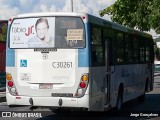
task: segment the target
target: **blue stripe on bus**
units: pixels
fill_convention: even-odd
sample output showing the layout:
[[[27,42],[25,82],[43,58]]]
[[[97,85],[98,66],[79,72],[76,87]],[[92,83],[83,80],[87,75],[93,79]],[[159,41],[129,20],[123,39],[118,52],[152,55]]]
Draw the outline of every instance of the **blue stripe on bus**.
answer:
[[[6,66],[9,67],[14,67],[15,65],[15,50],[11,49],[8,48],[8,42],[9,44],[8,40],[8,36],[7,38],[6,45]],[[10,28],[10,25],[8,25],[8,32]],[[7,33],[7,37],[8,35],[10,33]]]
[[[6,66],[9,67],[14,67],[15,65],[15,51],[12,49],[7,48],[6,55]]]
[[[86,48],[84,49],[78,49],[78,67],[89,67],[89,57],[90,59],[89,50],[89,42],[90,38],[89,33],[89,24],[87,23],[85,23],[86,33]]]

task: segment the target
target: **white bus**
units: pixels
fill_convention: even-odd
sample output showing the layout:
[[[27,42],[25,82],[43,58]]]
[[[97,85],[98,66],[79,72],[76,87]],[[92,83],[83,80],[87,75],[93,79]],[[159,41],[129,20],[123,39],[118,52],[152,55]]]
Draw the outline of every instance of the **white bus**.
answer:
[[[124,102],[137,98],[143,103],[145,96],[145,92],[150,92],[153,88],[153,75],[154,69],[153,60],[154,62],[153,43],[152,36],[148,34],[129,28],[111,22],[85,13],[64,13],[58,12],[56,13],[41,13],[21,14],[9,19],[9,23],[7,44],[6,67],[6,79],[7,89],[6,93],[7,103],[9,106],[28,105],[32,107],[48,108],[56,112],[64,109],[73,110],[75,109],[91,111],[103,111],[115,107],[120,110]]]

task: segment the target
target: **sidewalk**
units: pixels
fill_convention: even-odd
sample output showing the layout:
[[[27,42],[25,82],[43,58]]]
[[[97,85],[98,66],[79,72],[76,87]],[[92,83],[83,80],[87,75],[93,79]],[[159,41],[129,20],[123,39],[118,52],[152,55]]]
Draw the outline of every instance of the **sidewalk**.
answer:
[[[159,76],[160,76],[160,73],[154,73],[154,77]]]

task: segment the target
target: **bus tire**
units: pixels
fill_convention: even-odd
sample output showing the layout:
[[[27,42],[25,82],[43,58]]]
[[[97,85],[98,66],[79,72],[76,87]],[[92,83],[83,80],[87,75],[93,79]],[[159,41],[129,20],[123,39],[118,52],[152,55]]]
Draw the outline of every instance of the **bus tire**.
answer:
[[[145,100],[145,93],[148,89],[147,90],[148,86],[148,79],[146,80],[145,89],[143,95],[142,95],[137,98],[140,103],[143,103]]]
[[[123,92],[121,87],[118,92],[117,102],[117,106],[116,107],[117,111],[120,111],[122,109],[123,101]]]

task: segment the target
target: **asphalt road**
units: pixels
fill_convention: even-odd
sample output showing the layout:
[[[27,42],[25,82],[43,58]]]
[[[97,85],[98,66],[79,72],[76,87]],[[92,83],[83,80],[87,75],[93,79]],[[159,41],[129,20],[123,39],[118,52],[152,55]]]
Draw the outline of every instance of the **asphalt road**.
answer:
[[[10,108],[6,105],[5,98],[3,98],[3,103],[1,100],[0,106],[0,110],[1,112],[8,111],[8,112],[13,111],[10,113],[14,114],[14,117],[11,118],[7,117],[0,118],[0,120],[44,120],[59,120],[63,119],[67,120],[71,119],[72,120],[78,120],[88,119],[97,120],[129,120],[146,120],[144,119],[151,120],[160,120],[160,77],[158,76],[156,76],[154,82],[154,89],[153,91],[146,94],[146,99],[144,103],[139,103],[136,99],[125,103],[121,112],[116,112],[115,109],[109,110],[111,111],[101,112],[71,112],[60,114],[52,113],[50,110],[46,109],[36,109],[32,111],[29,110],[29,107],[18,107]],[[23,117],[17,117],[18,114],[15,113],[16,111],[22,115],[23,113]],[[37,117],[36,117],[31,113],[37,114]],[[31,117],[25,117],[25,115]],[[27,110],[27,114],[26,112]]]

